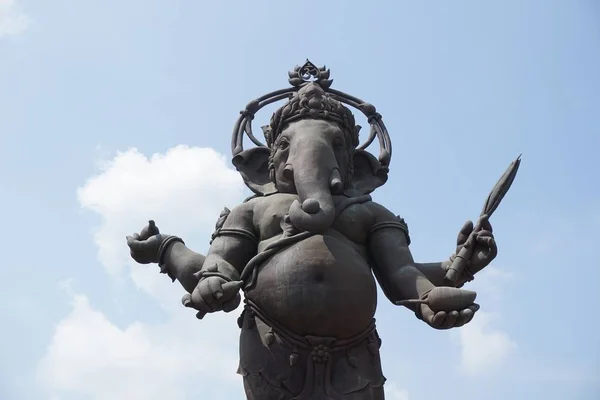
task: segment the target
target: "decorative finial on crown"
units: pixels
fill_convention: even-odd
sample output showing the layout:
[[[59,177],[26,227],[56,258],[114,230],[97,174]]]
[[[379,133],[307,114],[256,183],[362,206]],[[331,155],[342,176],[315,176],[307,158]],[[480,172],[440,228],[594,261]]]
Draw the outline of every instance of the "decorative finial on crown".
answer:
[[[288,82],[295,87],[299,87],[304,85],[309,82],[314,82],[324,89],[329,89],[334,80],[329,80],[330,74],[330,70],[325,67],[317,67],[307,59],[305,64],[301,66],[295,66],[293,70],[288,72],[289,79]]]

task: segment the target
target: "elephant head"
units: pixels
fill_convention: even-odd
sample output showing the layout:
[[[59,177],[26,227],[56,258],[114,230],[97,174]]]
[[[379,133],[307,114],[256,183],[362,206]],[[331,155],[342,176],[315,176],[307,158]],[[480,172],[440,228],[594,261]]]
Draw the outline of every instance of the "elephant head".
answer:
[[[290,222],[299,229],[317,233],[329,228],[336,217],[333,195],[357,196],[369,193],[386,182],[387,172],[375,157],[366,151],[357,149],[359,127],[355,125],[352,113],[338,101],[330,97],[316,84],[309,84],[298,91],[287,104],[275,112],[268,127],[263,128],[268,145],[243,151],[234,157],[233,162],[249,188],[259,195],[266,195],[277,192],[298,194],[299,200],[292,204],[289,211]]]

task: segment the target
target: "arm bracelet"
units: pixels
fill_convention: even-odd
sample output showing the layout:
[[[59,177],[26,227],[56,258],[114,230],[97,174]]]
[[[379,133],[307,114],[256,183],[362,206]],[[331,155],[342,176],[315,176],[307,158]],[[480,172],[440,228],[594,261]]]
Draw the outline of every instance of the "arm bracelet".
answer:
[[[239,228],[220,228],[215,231],[212,236],[211,244],[214,239],[219,236],[237,236],[242,237],[256,243],[260,242],[259,241],[255,234],[247,230]]]
[[[375,232],[381,229],[392,228],[398,229],[404,232],[407,241],[407,245],[410,245],[411,242],[409,234],[407,225],[403,219],[399,218],[399,220],[395,221],[386,221],[377,223],[373,225],[369,233],[369,236]]]
[[[185,245],[184,241],[180,238],[176,236],[167,236],[163,241],[159,247],[158,252],[158,258],[160,270],[161,273],[166,274],[170,277],[173,282],[177,279],[176,278],[165,263],[164,260],[167,251],[171,244],[177,242],[181,243]]]

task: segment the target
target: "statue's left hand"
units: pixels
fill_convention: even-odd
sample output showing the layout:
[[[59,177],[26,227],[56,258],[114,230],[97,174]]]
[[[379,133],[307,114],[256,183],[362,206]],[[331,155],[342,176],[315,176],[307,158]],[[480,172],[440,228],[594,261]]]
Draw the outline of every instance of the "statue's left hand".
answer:
[[[158,263],[158,251],[162,242],[170,235],[160,234],[158,227],[151,220],[148,225],[143,228],[139,234],[135,233],[131,236],[126,236],[127,244],[130,249],[130,255],[138,263],[143,264]]]
[[[473,274],[475,274],[490,264],[497,255],[498,251],[496,242],[493,233],[493,229],[487,217],[484,217],[480,222],[481,229],[476,234],[473,248],[472,248],[470,261],[468,267],[469,271]],[[456,254],[458,254],[470,235],[474,228],[473,221],[467,221],[459,232],[457,239],[457,245]]]
[[[420,309],[420,313],[417,313],[417,317],[422,320],[435,329],[443,330],[460,327],[470,322],[473,318],[475,313],[479,310],[480,306],[474,302],[471,306],[462,310],[449,312],[441,311],[435,312],[426,304],[419,305]]]

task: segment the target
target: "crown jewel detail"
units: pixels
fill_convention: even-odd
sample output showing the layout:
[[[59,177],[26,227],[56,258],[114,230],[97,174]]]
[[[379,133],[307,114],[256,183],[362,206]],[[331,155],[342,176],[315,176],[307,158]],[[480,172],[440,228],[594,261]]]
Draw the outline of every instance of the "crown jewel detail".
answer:
[[[332,98],[329,94],[324,91],[320,85],[315,82],[308,82],[292,95],[289,102],[275,112],[272,117],[269,125],[263,128],[267,146],[272,147],[285,125],[292,122],[306,118],[321,119],[332,121],[338,123],[343,130],[350,134],[353,147],[358,146],[358,129],[355,124],[355,119],[351,111],[340,102]]]

